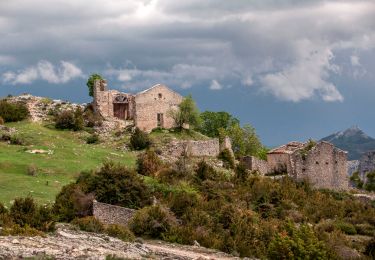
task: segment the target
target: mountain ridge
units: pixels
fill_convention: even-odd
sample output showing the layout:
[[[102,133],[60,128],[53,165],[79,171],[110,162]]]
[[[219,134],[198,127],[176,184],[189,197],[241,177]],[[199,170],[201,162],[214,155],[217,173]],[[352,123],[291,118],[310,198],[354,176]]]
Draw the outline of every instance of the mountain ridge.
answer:
[[[321,141],[327,141],[333,144],[337,147],[343,150],[348,151],[348,160],[359,160],[362,154],[371,150],[375,150],[375,139],[368,135],[356,125],[342,131],[338,131],[321,139]]]

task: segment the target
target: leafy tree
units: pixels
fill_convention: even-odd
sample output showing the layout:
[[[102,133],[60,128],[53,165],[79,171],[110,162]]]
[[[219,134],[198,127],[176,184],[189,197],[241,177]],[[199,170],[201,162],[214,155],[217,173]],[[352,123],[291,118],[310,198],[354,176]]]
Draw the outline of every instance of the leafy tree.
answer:
[[[357,171],[355,172],[354,172],[350,178],[350,180],[354,185],[355,187],[360,189],[363,188],[363,182],[360,177],[359,174],[359,172]]]
[[[204,134],[211,137],[219,137],[219,129],[223,129],[227,131],[229,128],[235,125],[240,123],[240,121],[239,120],[228,113],[223,111],[219,112],[206,111],[202,113],[201,112],[200,117],[202,123],[197,130]]]
[[[100,76],[102,75],[96,74],[92,74],[89,78],[86,84],[89,90],[89,95],[93,97],[94,93],[94,84],[95,80],[102,79],[104,79]]]
[[[200,121],[199,112],[199,111],[191,95],[185,97],[181,103],[179,105],[177,110],[173,109],[169,110],[168,113],[170,117],[172,117],[175,122],[177,128],[182,129],[185,124],[189,124],[189,126],[194,127],[198,126]]]
[[[248,155],[259,156],[264,154],[264,148],[259,139],[256,133],[254,128],[249,124],[247,124],[242,127],[238,124],[234,124],[236,125],[231,126],[227,132],[227,133],[231,139],[232,143],[232,148],[234,152],[237,157]]]

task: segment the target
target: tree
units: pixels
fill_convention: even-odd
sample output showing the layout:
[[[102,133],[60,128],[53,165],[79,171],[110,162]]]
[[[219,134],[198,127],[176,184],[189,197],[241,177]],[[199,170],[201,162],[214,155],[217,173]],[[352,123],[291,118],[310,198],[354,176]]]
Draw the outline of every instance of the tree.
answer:
[[[172,109],[168,111],[169,116],[172,117],[175,122],[177,128],[182,129],[185,124],[189,124],[189,126],[194,127],[198,126],[200,121],[199,112],[199,111],[191,95],[190,95],[186,97],[185,97],[182,102],[178,105],[178,109]]]
[[[236,125],[231,126],[227,132],[228,136],[231,138],[232,144],[232,148],[234,152],[237,157],[248,155],[260,157],[264,154],[264,148],[259,139],[256,133],[254,128],[249,124],[244,125],[242,128],[239,124],[234,124]]]
[[[94,84],[95,80],[101,79],[99,80],[104,79],[100,76],[102,75],[96,74],[92,74],[89,78],[86,84],[89,89],[89,95],[93,97],[94,93]]]
[[[226,131],[231,127],[241,122],[238,119],[234,117],[230,114],[226,112],[222,111],[218,112],[206,111],[200,114],[201,123],[202,122],[199,127],[198,130],[199,131],[205,135],[211,137],[219,137],[219,129],[223,129]]]
[[[371,172],[366,174],[367,182],[366,180],[365,189],[368,191],[375,191],[375,171],[373,171]]]

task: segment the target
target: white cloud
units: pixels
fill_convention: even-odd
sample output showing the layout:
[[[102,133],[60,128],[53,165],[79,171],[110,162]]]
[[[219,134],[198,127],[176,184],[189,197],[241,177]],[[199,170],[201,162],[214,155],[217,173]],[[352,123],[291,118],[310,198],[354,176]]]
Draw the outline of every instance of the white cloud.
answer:
[[[352,66],[361,66],[359,59],[360,58],[356,55],[352,55],[351,57],[350,55],[350,59]]]
[[[223,88],[221,84],[216,80],[212,80],[211,82],[210,89],[213,90],[221,90]]]
[[[30,84],[36,80],[43,80],[55,84],[66,83],[71,80],[83,76],[82,70],[72,63],[64,61],[60,61],[60,66],[56,68],[53,64],[45,60],[41,60],[35,65],[19,71],[15,72],[10,71],[3,73],[3,82],[15,85],[16,84]]]
[[[253,78],[249,75],[245,77],[241,82],[244,86],[251,86],[255,83],[254,82]]]
[[[331,72],[338,72],[338,69],[336,65],[332,63],[333,55],[331,49],[325,46],[320,46],[307,40],[304,40],[296,43],[297,60],[294,63],[278,72],[267,74],[261,78],[262,90],[272,94],[278,98],[287,101],[297,102],[313,98],[315,96],[320,96],[323,100],[328,102],[339,101],[343,101],[343,97],[334,85],[328,81]]]

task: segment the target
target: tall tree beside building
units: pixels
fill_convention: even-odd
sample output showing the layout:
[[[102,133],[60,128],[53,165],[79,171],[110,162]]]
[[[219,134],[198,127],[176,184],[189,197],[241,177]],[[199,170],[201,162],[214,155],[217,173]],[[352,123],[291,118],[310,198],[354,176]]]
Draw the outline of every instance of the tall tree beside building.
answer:
[[[102,75],[96,74],[92,74],[89,78],[86,84],[89,90],[89,95],[93,97],[94,93],[94,84],[95,80],[102,79],[104,79],[100,76]]]
[[[194,100],[193,99],[191,95],[185,97],[182,102],[178,105],[178,109],[172,109],[168,111],[169,116],[173,119],[177,128],[182,129],[186,123],[187,124],[193,128],[198,126],[200,122],[199,111]]]

